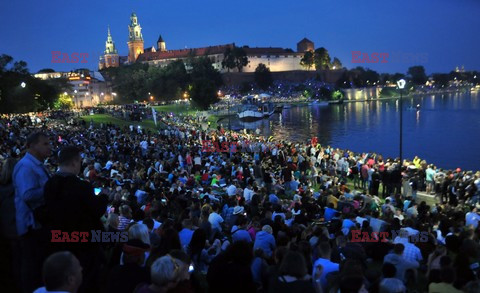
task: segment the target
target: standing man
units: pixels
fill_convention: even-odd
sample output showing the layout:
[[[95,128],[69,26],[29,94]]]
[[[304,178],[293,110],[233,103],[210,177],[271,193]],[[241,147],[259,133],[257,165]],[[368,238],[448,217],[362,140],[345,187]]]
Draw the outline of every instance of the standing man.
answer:
[[[45,183],[45,205],[48,212],[48,226],[52,231],[50,235],[52,240],[54,238],[53,231],[57,231],[68,232],[71,236],[73,231],[93,233],[92,230],[99,231],[104,229],[100,219],[106,212],[108,200],[107,195],[101,192],[97,195],[95,195],[93,186],[87,181],[77,177],[81,170],[82,164],[82,159],[80,149],[74,146],[68,146],[61,149],[58,155],[59,171]],[[99,281],[102,253],[100,243],[96,242],[84,243],[59,243],[52,241],[51,245],[52,251],[58,251],[67,250],[73,253],[78,259],[83,269],[83,282],[79,292],[97,292],[99,287]]]
[[[21,273],[21,285],[23,292],[31,292],[41,285],[41,269],[44,247],[41,226],[33,214],[35,210],[44,205],[44,186],[50,176],[48,171],[43,163],[51,154],[51,145],[48,136],[44,133],[38,132],[30,135],[27,139],[26,143],[27,151],[25,155],[16,165],[13,172],[13,183],[15,190],[15,197],[16,219],[17,232],[20,238],[20,254],[21,261],[20,265]]]

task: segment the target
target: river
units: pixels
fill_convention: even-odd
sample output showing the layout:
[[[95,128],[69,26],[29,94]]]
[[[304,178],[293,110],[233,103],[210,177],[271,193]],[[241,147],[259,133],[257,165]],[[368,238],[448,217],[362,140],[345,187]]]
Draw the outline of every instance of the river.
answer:
[[[375,152],[386,157],[399,157],[399,99],[378,101],[345,103],[341,105],[317,106],[293,106],[289,109],[284,109],[281,114],[274,114],[270,118],[251,123],[243,123],[235,119],[231,119],[232,128],[259,129],[262,135],[295,141],[304,141],[316,136],[321,144],[351,150],[355,152]],[[403,154],[404,158],[412,159],[415,155],[442,168],[460,168],[468,170],[480,170],[480,92],[468,92],[403,98]],[[417,104],[421,105],[419,112],[415,108]],[[228,125],[228,120],[223,120],[224,125]]]

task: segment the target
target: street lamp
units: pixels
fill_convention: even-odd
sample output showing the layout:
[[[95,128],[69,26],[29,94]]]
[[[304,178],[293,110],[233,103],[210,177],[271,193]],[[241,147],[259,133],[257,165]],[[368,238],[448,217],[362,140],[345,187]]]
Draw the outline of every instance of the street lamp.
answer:
[[[402,167],[403,163],[402,149],[403,129],[403,92],[402,90],[404,89],[406,82],[404,79],[401,79],[397,81],[398,88],[400,89],[400,93],[401,95],[399,104],[400,112],[400,140],[399,144],[400,162],[400,168]]]
[[[25,82],[21,82],[20,86],[23,88],[27,87],[26,86],[26,83]]]
[[[76,107],[78,108],[78,103],[77,90],[74,90],[74,95],[76,103]]]

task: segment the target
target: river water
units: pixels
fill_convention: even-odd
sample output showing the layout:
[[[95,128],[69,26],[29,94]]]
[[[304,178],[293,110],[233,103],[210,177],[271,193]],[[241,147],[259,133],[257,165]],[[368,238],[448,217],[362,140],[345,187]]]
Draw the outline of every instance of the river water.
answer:
[[[235,119],[231,119],[232,128],[258,129],[262,135],[295,141],[304,141],[316,136],[321,144],[351,150],[355,152],[375,152],[386,157],[399,157],[399,99],[379,101],[346,103],[342,105],[316,106],[293,106],[289,109],[284,109],[281,114],[274,114],[270,118],[251,123],[243,123]],[[480,93],[476,92],[468,93],[441,94],[418,97],[408,97],[403,99],[403,157],[411,159],[416,155],[428,162],[443,168],[460,168],[468,170],[480,170]],[[415,108],[417,104],[421,105],[419,112]],[[226,127],[229,120],[222,120]]]

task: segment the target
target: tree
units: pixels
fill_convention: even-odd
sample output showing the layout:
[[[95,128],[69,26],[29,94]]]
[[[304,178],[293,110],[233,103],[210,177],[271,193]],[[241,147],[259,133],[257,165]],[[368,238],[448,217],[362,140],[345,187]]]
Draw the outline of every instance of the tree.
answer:
[[[333,91],[331,96],[331,100],[343,100],[344,96],[343,92],[340,90],[337,90]]]
[[[201,57],[194,60],[192,64],[191,79],[191,85],[190,96],[194,104],[203,109],[207,109],[212,104],[218,101],[218,97],[217,95],[218,89],[223,83],[220,72],[214,68],[210,59],[205,57]]]
[[[410,66],[407,72],[412,82],[417,85],[421,85],[425,84],[427,80],[427,76],[425,72],[425,70],[423,66],[412,66],[411,68]]]
[[[238,72],[242,72],[242,68],[246,66],[249,62],[248,58],[244,49],[245,48],[237,47],[233,47],[233,49],[229,47],[225,51],[224,55],[224,59],[222,62],[222,68],[227,68],[228,72],[231,69],[237,68]]]
[[[53,73],[56,71],[50,68],[45,68],[40,70],[39,69],[38,73]]]
[[[55,99],[59,93],[59,89],[49,82],[35,78],[30,74],[27,68],[27,63],[23,61],[14,61],[12,57],[7,55],[0,55],[0,113],[21,113],[45,110],[53,105]],[[25,84],[21,86],[24,82]]]
[[[221,63],[222,64],[222,68],[227,68],[227,72],[231,71],[230,70],[230,69],[234,69],[236,67],[234,57],[232,51],[233,50],[229,47],[228,46],[226,50],[224,53],[224,58]]]
[[[260,63],[255,70],[254,77],[255,81],[260,88],[264,90],[268,89],[268,87],[272,85],[273,82],[272,75],[269,68],[264,64]]]
[[[246,82],[242,82],[241,86],[240,84],[240,88],[239,90],[240,94],[245,95],[249,93],[252,88],[253,87],[249,84],[251,83]]]
[[[443,87],[450,85],[449,84],[450,79],[449,74],[438,73],[434,73],[432,76],[435,83],[438,87],[442,86]]]
[[[314,53],[311,51],[307,51],[302,58],[300,62],[300,63],[302,66],[307,68],[309,71],[314,64]]]
[[[376,71],[369,69],[367,69],[364,74],[363,79],[365,82],[365,83],[367,86],[376,85],[379,83],[380,76]]]
[[[397,73],[393,74],[391,82],[395,84],[396,84],[398,80],[403,79],[405,78],[405,74],[400,73]]]
[[[72,98],[67,94],[62,93],[54,104],[54,108],[57,109],[66,110],[71,109],[75,106],[74,105]]]
[[[331,65],[330,61],[331,59],[328,52],[325,48],[322,47],[315,50],[314,61],[315,65],[317,70],[321,70],[328,69],[332,66]]]
[[[319,94],[321,98],[326,100],[330,100],[332,95],[332,91],[327,87],[323,86],[319,88]]]
[[[332,64],[332,69],[336,69],[336,70],[344,68],[343,67],[341,61],[336,57],[334,57]]]
[[[345,70],[342,75],[337,81],[335,85],[336,85],[337,88],[351,88],[351,81],[350,72],[351,71]]]

